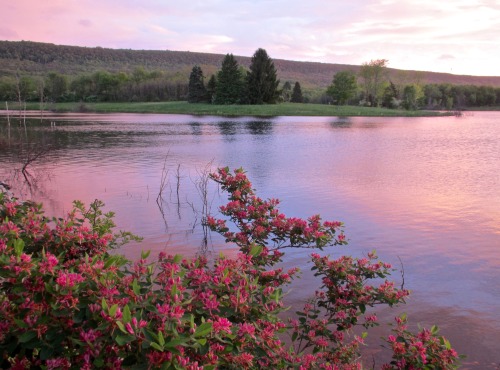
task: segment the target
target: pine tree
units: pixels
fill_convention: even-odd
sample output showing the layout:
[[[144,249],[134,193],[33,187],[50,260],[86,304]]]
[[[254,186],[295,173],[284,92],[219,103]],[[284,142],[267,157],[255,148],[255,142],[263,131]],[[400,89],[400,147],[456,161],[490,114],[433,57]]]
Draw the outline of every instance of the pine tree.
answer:
[[[289,81],[286,81],[282,89],[281,95],[284,102],[289,102],[291,98],[292,87]]]
[[[300,84],[298,83],[300,82],[296,82],[294,86],[292,96],[290,101],[293,103],[302,103],[303,101],[303,97]]]
[[[201,102],[206,101],[207,93],[204,85],[202,68],[196,65],[192,69],[189,80],[188,93],[188,103],[197,103]]]
[[[259,48],[254,54],[251,60],[250,70],[247,75],[248,99],[250,104],[261,104],[265,103],[272,104],[276,103],[279,96],[278,86],[279,82],[274,64],[272,60],[264,49]]]
[[[214,102],[216,104],[235,104],[240,102],[243,88],[243,83],[242,74],[237,62],[232,54],[227,54],[223,60],[221,70],[218,72],[217,77],[216,92]]]
[[[216,82],[215,75],[211,75],[211,76],[207,84],[206,90],[207,92],[207,99],[209,103],[212,103],[214,101],[216,90]]]

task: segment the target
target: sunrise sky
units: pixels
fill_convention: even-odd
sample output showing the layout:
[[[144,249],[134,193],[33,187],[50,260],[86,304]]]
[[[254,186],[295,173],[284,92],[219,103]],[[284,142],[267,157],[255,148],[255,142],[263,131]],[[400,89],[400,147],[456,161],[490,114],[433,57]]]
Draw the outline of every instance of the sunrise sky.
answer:
[[[372,59],[389,59],[389,67],[402,69],[431,71],[461,74],[500,76],[500,0],[186,0],[16,0],[2,2],[0,17],[0,40],[25,40],[92,47],[97,46],[113,48],[195,51],[251,56],[258,47],[264,48],[272,58],[330,63],[361,64]]]

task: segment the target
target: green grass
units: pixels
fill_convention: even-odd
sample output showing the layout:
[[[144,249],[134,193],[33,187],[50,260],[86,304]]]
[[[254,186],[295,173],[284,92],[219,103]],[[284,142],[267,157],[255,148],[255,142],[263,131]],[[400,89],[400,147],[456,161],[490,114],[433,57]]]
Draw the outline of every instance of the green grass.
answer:
[[[262,117],[277,116],[398,116],[402,117],[425,116],[436,116],[444,114],[434,111],[412,111],[354,106],[341,106],[314,104],[285,103],[272,105],[223,105],[201,104],[190,104],[186,102],[142,102],[138,103],[58,103],[48,105],[45,109],[60,112],[86,112],[109,113],[157,113],[224,116],[258,116]],[[26,110],[39,110],[39,103],[27,103]],[[9,109],[16,109],[16,105],[12,104]]]

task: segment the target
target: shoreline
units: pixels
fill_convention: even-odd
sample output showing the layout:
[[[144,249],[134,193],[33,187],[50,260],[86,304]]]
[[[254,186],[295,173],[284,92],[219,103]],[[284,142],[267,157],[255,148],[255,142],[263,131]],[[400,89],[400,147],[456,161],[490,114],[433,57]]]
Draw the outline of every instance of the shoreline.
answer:
[[[356,106],[344,106],[317,104],[293,103],[283,103],[271,105],[217,105],[198,103],[176,102],[95,103],[72,103],[50,103],[43,106],[43,113],[144,113],[167,114],[181,114],[199,116],[208,115],[212,116],[233,117],[243,116],[264,117],[289,116],[327,116],[350,117],[433,117],[457,115],[455,111],[441,111],[421,110],[409,111],[397,109],[379,108]],[[39,103],[27,103],[21,111],[41,112]],[[12,103],[9,107],[8,113],[12,112],[12,116],[19,116],[18,104]],[[7,110],[2,106],[0,112],[7,115]]]

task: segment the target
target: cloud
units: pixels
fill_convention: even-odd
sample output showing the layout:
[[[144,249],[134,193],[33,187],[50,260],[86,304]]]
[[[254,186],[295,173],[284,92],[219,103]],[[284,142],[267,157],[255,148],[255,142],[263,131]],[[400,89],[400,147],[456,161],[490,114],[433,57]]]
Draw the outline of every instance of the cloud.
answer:
[[[90,20],[86,19],[82,19],[78,21],[78,24],[84,27],[90,27],[92,26],[92,22]]]
[[[439,55],[438,59],[443,60],[456,59],[456,57],[452,55],[448,54],[444,54],[440,56]]]
[[[61,44],[140,49],[163,49],[201,51],[251,56],[258,47],[264,47],[272,58],[315,61],[331,63],[358,64],[374,59],[389,59],[391,67],[406,69],[450,71],[450,59],[442,59],[442,55],[461,55],[454,60],[453,72],[460,73],[498,74],[500,59],[500,8],[497,0],[456,0],[452,1],[418,0],[351,0],[347,2],[314,0],[212,0],[184,2],[153,0],[51,0],[36,3],[31,0],[17,0],[2,7],[0,37],[10,40],[29,40]]]
[[[0,27],[0,37],[3,38],[8,39],[17,38],[19,37],[18,33],[14,30],[10,28],[2,27]]]

